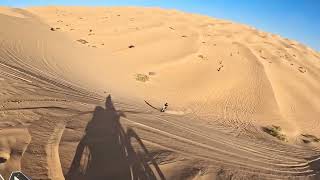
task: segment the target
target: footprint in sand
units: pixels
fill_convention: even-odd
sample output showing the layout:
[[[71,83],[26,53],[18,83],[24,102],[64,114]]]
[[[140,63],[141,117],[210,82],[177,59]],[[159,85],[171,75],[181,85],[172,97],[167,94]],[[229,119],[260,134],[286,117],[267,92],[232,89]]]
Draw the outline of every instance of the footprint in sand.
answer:
[[[89,42],[83,39],[81,39],[77,40],[77,41],[83,44],[85,44],[89,43]]]
[[[51,27],[50,29],[51,31],[55,31],[61,29],[59,27],[55,28]]]
[[[205,56],[200,54],[200,55],[197,56],[202,60],[208,60],[206,56],[205,58]]]
[[[300,66],[298,69],[301,73],[306,73],[306,69],[305,68]]]
[[[269,61],[268,60],[268,58],[262,55],[260,55],[261,58],[267,61],[268,61],[268,63],[272,64],[271,63],[273,62]]]
[[[223,65],[221,66],[217,69],[217,71],[221,71],[221,70],[224,66]]]
[[[224,66],[222,63],[222,61],[219,61],[219,65],[220,65],[217,69],[218,72],[221,71]]]
[[[268,58],[262,55],[260,55],[261,58],[266,60]]]

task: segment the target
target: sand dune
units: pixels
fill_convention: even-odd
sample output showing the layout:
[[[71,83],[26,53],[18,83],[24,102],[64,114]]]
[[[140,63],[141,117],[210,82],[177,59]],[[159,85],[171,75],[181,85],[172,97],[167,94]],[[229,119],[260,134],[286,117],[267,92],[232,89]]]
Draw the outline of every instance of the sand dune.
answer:
[[[122,7],[55,7],[51,6],[22,9],[0,7],[0,174],[8,178],[11,171],[20,169],[33,179],[246,179],[320,179],[320,174],[320,94],[320,54],[298,42],[258,30],[248,26],[214,18],[171,10],[152,8]],[[165,114],[158,111],[166,101],[170,104]]]

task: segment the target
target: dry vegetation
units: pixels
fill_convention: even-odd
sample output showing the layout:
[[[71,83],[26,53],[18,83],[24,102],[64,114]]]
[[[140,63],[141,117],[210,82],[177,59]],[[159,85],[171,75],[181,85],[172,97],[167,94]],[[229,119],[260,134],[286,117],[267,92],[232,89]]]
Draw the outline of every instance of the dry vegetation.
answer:
[[[136,76],[135,76],[137,81],[139,81],[144,82],[149,81],[149,76],[144,74],[136,74]]]
[[[273,126],[262,127],[262,130],[272,136],[277,138],[278,139],[282,141],[287,141],[286,136],[281,132],[282,130],[280,126],[271,125]]]

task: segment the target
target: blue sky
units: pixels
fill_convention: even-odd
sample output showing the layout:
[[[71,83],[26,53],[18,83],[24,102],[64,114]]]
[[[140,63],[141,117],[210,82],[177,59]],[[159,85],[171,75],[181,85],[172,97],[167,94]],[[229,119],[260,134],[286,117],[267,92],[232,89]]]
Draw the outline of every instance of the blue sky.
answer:
[[[166,8],[172,8],[195,13],[203,14],[219,18],[231,20],[233,21],[250,25],[262,30],[280,35],[287,38],[296,40],[311,47],[320,52],[320,0],[72,0],[68,1],[64,0],[13,0],[0,0],[0,5],[6,6],[20,7],[42,5],[72,5],[95,6],[118,6],[122,5],[145,6],[154,6]]]

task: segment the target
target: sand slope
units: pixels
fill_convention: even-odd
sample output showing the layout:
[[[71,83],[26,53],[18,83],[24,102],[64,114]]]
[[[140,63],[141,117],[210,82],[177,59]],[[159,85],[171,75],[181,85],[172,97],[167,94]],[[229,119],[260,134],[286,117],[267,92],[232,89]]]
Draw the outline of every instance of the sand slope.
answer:
[[[0,8],[0,86],[0,102],[0,174],[8,177],[11,169],[21,169],[34,179],[135,179],[318,179],[320,171],[319,129],[320,121],[320,54],[299,43],[243,25],[218,19],[171,10],[152,8],[116,7],[111,8],[93,7],[37,7],[25,9]],[[280,127],[286,141],[281,141],[261,130],[272,125]],[[161,113],[151,107],[159,108],[166,102],[170,103],[167,113]]]

